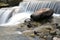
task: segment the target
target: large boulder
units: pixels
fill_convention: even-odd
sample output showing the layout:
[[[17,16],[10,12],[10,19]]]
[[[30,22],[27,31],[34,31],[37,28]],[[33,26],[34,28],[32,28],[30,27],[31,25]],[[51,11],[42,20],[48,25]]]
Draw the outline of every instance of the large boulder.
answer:
[[[38,10],[31,15],[31,19],[35,20],[33,21],[38,21],[49,18],[53,15],[54,11],[52,9],[48,8],[45,8]]]

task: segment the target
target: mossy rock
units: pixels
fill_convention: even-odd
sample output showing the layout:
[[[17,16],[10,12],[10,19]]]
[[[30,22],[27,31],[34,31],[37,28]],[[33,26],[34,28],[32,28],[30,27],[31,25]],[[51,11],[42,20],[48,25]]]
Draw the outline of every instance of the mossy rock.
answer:
[[[7,6],[9,4],[0,3],[0,6]]]
[[[19,4],[22,0],[11,0],[6,3],[10,4],[10,6],[14,6]]]

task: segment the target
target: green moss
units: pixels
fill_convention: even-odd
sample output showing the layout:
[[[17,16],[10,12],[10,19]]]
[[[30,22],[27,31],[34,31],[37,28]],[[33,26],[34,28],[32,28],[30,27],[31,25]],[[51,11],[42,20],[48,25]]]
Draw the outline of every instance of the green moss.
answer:
[[[0,1],[0,6],[7,6],[10,5],[2,2],[1,3]]]

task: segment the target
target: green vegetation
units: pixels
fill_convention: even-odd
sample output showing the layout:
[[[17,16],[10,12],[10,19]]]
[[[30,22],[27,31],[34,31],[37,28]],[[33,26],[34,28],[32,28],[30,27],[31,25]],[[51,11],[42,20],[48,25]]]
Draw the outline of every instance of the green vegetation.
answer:
[[[20,2],[24,0],[8,0],[4,1],[4,0],[1,2],[0,0],[0,8],[3,7],[14,6],[20,5],[19,4]]]
[[[1,3],[0,1],[0,6],[7,6],[10,5],[2,2]]]

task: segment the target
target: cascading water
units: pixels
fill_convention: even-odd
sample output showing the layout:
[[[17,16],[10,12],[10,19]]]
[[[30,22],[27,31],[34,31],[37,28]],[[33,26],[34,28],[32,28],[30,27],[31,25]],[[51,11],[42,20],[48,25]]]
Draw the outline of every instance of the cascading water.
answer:
[[[0,24],[2,24],[7,23],[8,19],[12,16],[13,9],[0,9]]]
[[[26,18],[30,18],[30,16],[32,12],[23,12],[23,13],[18,13],[12,16],[12,14],[10,10],[7,10],[6,13],[3,14],[4,16],[2,16],[2,18],[0,19],[2,21],[3,20],[3,22],[0,23],[0,26],[6,26],[6,25],[15,25],[20,23],[23,22],[25,18],[26,19]],[[11,18],[9,18],[10,16]],[[12,17],[11,16],[12,16]],[[4,18],[4,19],[3,18]]]

